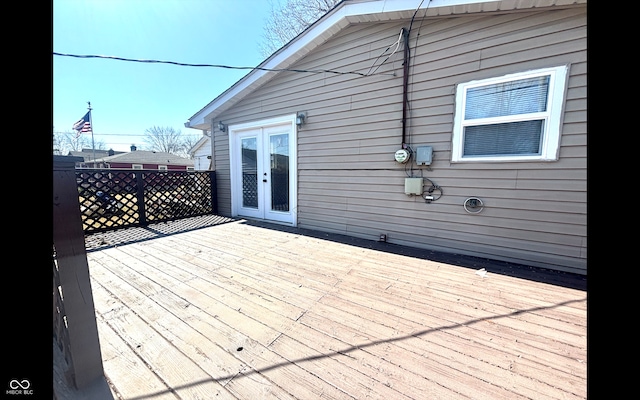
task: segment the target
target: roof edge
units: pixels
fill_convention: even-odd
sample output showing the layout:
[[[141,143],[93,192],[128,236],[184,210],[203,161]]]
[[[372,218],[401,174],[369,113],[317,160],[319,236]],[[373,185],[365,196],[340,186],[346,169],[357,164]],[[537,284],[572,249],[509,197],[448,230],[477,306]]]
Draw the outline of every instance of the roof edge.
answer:
[[[416,0],[343,0],[313,24],[262,62],[257,67],[215,98],[185,122],[185,127],[204,130],[210,128],[210,121],[274,77],[278,72],[264,70],[285,69],[328,40],[347,26],[361,22],[389,21],[407,18],[404,13],[416,11]],[[484,12],[517,11],[532,9],[562,7],[588,4],[586,0],[431,0],[422,2],[418,10],[427,9],[427,16],[470,14]]]

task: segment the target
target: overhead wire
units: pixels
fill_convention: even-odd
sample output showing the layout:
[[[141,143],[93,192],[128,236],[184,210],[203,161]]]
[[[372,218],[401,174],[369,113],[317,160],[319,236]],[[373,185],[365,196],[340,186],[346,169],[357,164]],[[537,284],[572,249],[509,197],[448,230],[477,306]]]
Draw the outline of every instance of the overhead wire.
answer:
[[[401,30],[397,41],[387,47],[374,61],[367,74],[371,73],[371,69],[382,56],[394,45],[396,45],[396,47],[392,53],[384,59],[373,72],[374,73],[392,56],[396,53],[399,48],[400,44],[403,34],[403,28]],[[418,6],[414,12],[408,29],[408,33],[410,34],[414,19],[418,12],[424,1],[425,0],[421,0],[420,4]],[[426,13],[426,9],[422,19],[420,27],[422,26],[422,22]],[[417,46],[417,39],[416,41],[416,48]]]
[[[409,43],[409,40],[413,23],[416,15],[425,0],[421,0],[421,1],[413,14],[408,29],[402,29],[404,41],[403,77],[403,93],[402,116],[402,147],[404,148],[408,147],[407,139],[408,123],[406,114],[407,108],[410,108],[409,104],[408,89],[408,83],[411,59],[411,51]]]
[[[120,137],[129,137],[136,136],[144,137],[148,136],[145,134],[113,133],[94,133],[95,136],[99,136]],[[71,134],[75,135],[75,132],[54,131],[53,134],[58,134],[62,135],[67,134]],[[191,133],[182,133],[181,136],[187,136],[200,137],[202,133],[189,134]]]
[[[401,30],[397,40],[386,48],[373,62],[367,73],[363,73],[355,71],[339,71],[327,69],[309,70],[301,69],[279,68],[250,67],[240,66],[233,66],[216,64],[188,63],[164,60],[146,59],[139,59],[102,55],[84,54],[86,55],[53,52],[53,55],[67,57],[90,59],[108,59],[122,61],[142,63],[153,63],[192,67],[203,67],[227,69],[242,70],[258,70],[270,72],[279,72],[284,71],[302,73],[329,73],[339,75],[354,75],[364,77],[375,75],[377,70],[391,57],[398,51],[403,35],[404,28]],[[394,50],[372,71],[372,69],[378,60],[394,45],[396,46]],[[408,31],[410,33],[415,17],[421,6],[424,0],[421,0],[412,17]],[[381,73],[378,75],[395,75],[395,73]]]
[[[301,73],[329,73],[339,75],[354,75],[362,77],[372,76],[388,59],[396,53],[400,46],[400,42],[402,38],[404,29],[402,28],[397,41],[386,48],[374,61],[367,73],[363,73],[355,71],[338,71],[329,69],[307,70],[301,69],[279,68],[251,67],[222,65],[218,64],[186,63],[166,60],[144,59],[139,59],[102,55],[84,54],[86,55],[53,52],[52,55],[67,57],[91,59],[108,59],[122,61],[142,63],[153,63],[192,67],[204,67],[241,70],[258,70],[270,72],[278,72],[285,71]],[[371,70],[378,60],[394,45],[397,47],[372,71]],[[409,35],[416,15],[425,0],[421,0],[412,17],[408,30]],[[395,73],[391,74],[387,73],[380,73],[380,75],[395,75]],[[424,20],[425,11],[422,20]]]
[[[395,42],[387,47],[374,61],[368,71],[367,74],[368,75],[375,73],[388,59],[396,53],[399,48],[403,33],[402,28],[399,35],[399,36],[396,42]],[[378,60],[394,45],[396,45],[396,47],[391,54],[388,55],[373,72],[371,70]]]
[[[315,74],[322,73],[329,73],[339,75],[355,75],[361,77],[365,77],[375,75],[374,73],[363,73],[355,71],[339,71],[327,69],[309,70],[300,69],[280,68],[249,67],[221,65],[217,64],[202,64],[186,63],[162,60],[144,59],[136,59],[112,56],[100,55],[84,55],[53,52],[53,55],[67,57],[90,59],[106,59],[131,62],[144,63],[171,64],[170,65],[193,67],[204,67],[239,70],[258,70],[272,72],[280,72],[284,71],[300,73],[311,73]],[[380,73],[379,75],[392,75],[390,74]]]
[[[409,117],[403,116],[403,146],[405,146],[412,152],[410,142],[411,144],[412,116],[411,102],[409,98],[409,93],[405,93],[403,100],[403,114],[405,113],[404,108],[408,110]],[[405,51],[407,54],[405,58],[405,75],[409,75],[411,61],[409,39],[414,21],[417,14],[425,0],[421,0],[418,6],[413,13],[406,36]],[[415,51],[417,48],[419,35],[422,24],[426,15],[429,5],[427,5],[419,26],[414,47]],[[410,164],[410,171],[409,176],[413,176],[413,163]],[[404,91],[408,91],[408,76]],[[406,166],[405,168],[405,174],[406,172]]]
[[[310,70],[283,68],[273,68],[234,66],[215,64],[201,64],[187,63],[163,60],[145,59],[137,59],[112,56],[84,54],[86,55],[53,52],[53,55],[67,57],[89,59],[106,59],[131,62],[144,63],[152,63],[191,67],[203,67],[227,69],[242,70],[255,70],[279,72],[284,71],[300,73],[329,73],[339,75],[355,75],[361,77],[366,77],[376,75],[395,75],[395,73],[382,73],[376,74],[376,71],[390,59],[398,50],[402,39],[405,33],[405,28],[402,28],[397,40],[386,48],[374,61],[367,73],[363,73],[355,71],[339,71],[327,69]],[[424,1],[422,0],[412,15],[409,27],[406,31],[405,41],[407,42],[416,16]],[[394,50],[372,71],[372,69],[378,60],[394,45],[396,46]],[[405,51],[407,52],[406,63],[410,65],[410,47],[405,43]],[[408,96],[403,100],[411,112]],[[418,30],[418,35],[426,14],[426,8]],[[409,72],[409,65],[405,65],[405,75]],[[416,43],[413,49],[417,48],[418,37],[416,37]]]
[[[407,92],[406,101],[406,105],[408,109],[409,113],[409,121],[407,124],[408,131],[407,133],[407,137],[410,138],[411,134],[411,117],[412,111],[409,96]],[[418,46],[418,40],[420,35],[420,31],[429,7],[429,4],[428,4],[421,18],[417,33],[414,48],[414,52]],[[425,2],[422,0],[414,12],[412,16],[408,30],[407,39],[409,38],[415,18],[422,5]],[[407,42],[406,50],[408,53],[410,47]],[[408,58],[409,65],[412,61],[410,56]],[[409,144],[411,139],[406,139]],[[407,67],[407,74],[409,70]],[[431,0],[429,0],[430,4]]]
[[[421,0],[420,4],[418,6],[414,12],[414,13],[410,22],[409,31],[410,32],[416,15],[422,5],[424,1],[425,0]],[[426,15],[426,11],[425,9],[425,13]],[[431,0],[429,0],[430,3]]]

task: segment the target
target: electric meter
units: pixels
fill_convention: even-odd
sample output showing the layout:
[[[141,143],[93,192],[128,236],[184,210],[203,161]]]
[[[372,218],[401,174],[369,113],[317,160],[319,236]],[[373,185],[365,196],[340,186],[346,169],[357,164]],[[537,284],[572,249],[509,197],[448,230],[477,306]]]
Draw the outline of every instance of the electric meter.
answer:
[[[410,154],[408,150],[404,149],[400,149],[395,152],[395,160],[399,163],[405,163],[409,160],[410,156]]]

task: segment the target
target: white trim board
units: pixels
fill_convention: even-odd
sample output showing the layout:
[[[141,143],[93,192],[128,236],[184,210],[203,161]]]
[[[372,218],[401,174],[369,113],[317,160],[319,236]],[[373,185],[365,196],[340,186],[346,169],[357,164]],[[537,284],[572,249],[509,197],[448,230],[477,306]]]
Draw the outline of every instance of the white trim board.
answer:
[[[265,219],[272,222],[281,223],[292,226],[297,226],[297,135],[296,114],[282,116],[258,121],[231,125],[228,128],[230,167],[231,189],[231,208],[232,216],[240,216],[240,205],[242,189],[242,185],[237,181],[241,160],[238,160],[238,149],[237,136],[245,132],[259,129],[263,130],[270,127],[287,126],[290,128],[289,145],[289,155],[290,159],[289,168],[289,207],[290,219],[287,221],[272,220],[267,217]]]

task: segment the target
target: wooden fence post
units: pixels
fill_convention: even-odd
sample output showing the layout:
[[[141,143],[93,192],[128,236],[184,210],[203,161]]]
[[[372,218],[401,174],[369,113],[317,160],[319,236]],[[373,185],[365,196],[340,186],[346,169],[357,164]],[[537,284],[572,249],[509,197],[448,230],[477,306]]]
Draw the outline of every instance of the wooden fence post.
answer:
[[[68,358],[69,363],[66,373],[68,387],[78,390],[89,390],[95,394],[95,387],[100,387],[101,398],[112,398],[107,385],[104,392],[105,381],[92,292],[81,217],[75,171],[75,163],[79,157],[54,156],[53,171],[53,241],[57,271],[66,320],[66,342],[64,347],[69,351]]]
[[[211,188],[211,196],[212,210],[212,214],[217,215],[218,213],[218,206],[217,185],[217,180],[216,171],[215,170],[209,172],[210,176]]]
[[[136,190],[138,213],[139,225],[144,227],[148,226],[148,222],[146,216],[146,207],[144,189],[144,171],[134,171],[136,178]]]

